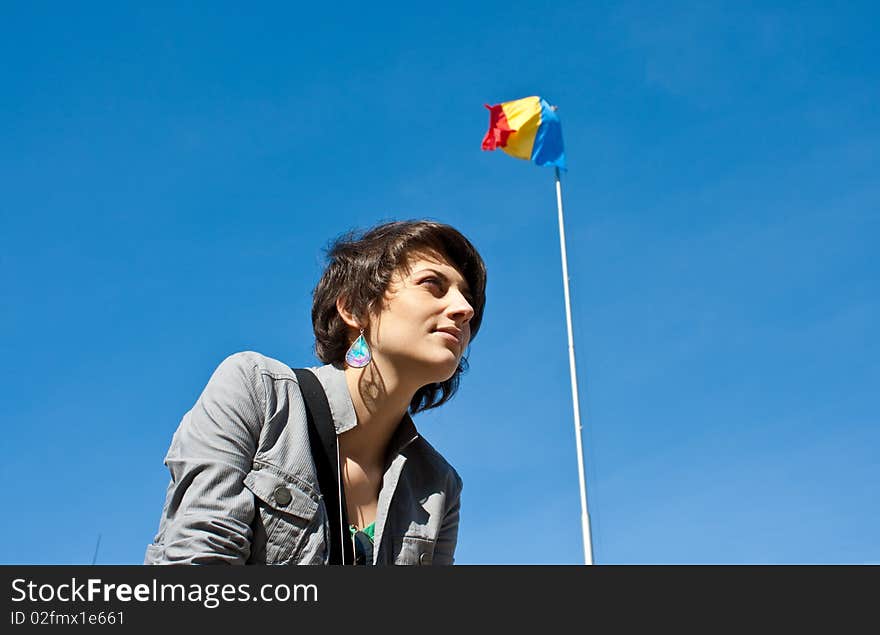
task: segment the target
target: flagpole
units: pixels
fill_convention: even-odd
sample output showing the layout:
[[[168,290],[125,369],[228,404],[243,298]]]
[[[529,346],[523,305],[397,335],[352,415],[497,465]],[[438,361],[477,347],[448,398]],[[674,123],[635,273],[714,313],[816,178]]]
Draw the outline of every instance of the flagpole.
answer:
[[[561,183],[559,167],[555,167],[556,189],[563,279],[569,354],[571,385],[572,394],[579,479],[584,557],[586,565],[593,565],[591,532],[586,493],[582,440],[582,428],[580,417],[575,357],[570,302],[569,285],[564,224]]]

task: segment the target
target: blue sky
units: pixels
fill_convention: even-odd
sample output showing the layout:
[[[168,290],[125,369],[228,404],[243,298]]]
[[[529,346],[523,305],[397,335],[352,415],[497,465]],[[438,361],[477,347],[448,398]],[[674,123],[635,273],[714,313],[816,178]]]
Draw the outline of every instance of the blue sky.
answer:
[[[236,350],[256,350],[294,365],[316,364],[308,309],[327,241],[347,230],[394,218],[432,217],[460,228],[482,251],[489,270],[488,306],[459,395],[445,407],[415,418],[421,432],[453,462],[465,481],[458,563],[577,563],[582,561],[577,471],[552,170],[479,149],[489,115],[482,106],[538,93],[559,106],[570,169],[563,182],[574,322],[595,555],[599,563],[880,563],[878,384],[880,379],[877,237],[880,230],[880,68],[874,3],[563,3],[526,3],[338,4],[331,10],[281,3],[254,8],[216,3],[155,7],[29,3],[5,8],[0,37],[0,274],[4,451],[0,563],[89,563],[100,533],[99,563],[138,563],[158,524],[168,473],[162,462],[171,436],[219,361]]]

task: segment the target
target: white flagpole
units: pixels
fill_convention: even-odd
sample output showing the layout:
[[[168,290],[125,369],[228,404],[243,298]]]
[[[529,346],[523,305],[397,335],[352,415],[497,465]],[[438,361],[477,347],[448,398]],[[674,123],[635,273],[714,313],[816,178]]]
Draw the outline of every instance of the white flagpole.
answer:
[[[586,493],[582,441],[581,437],[582,429],[580,418],[574,346],[570,303],[569,284],[564,226],[560,173],[559,168],[555,167],[556,186],[562,267],[568,340],[571,386],[573,405],[580,491],[584,557],[586,565],[593,565],[591,532]]]

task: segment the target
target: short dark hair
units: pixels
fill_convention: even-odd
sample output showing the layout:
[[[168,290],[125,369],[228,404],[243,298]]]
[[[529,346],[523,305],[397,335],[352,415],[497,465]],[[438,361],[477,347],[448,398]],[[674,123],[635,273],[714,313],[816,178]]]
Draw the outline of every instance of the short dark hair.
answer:
[[[365,232],[351,231],[334,240],[327,249],[327,265],[313,293],[312,320],[316,341],[315,348],[318,358],[325,363],[343,364],[348,346],[348,327],[339,314],[336,303],[339,297],[344,298],[346,310],[362,319],[370,313],[377,315],[381,311],[383,298],[395,271],[407,267],[409,256],[420,251],[436,252],[457,269],[467,282],[472,298],[473,315],[470,321],[471,342],[479,330],[485,304],[486,270],[484,262],[471,242],[457,230],[449,225],[427,220],[410,220],[384,223]],[[463,356],[453,376],[445,381],[424,386],[415,393],[409,408],[411,413],[438,407],[450,399],[458,389],[460,375],[467,369],[467,358]]]

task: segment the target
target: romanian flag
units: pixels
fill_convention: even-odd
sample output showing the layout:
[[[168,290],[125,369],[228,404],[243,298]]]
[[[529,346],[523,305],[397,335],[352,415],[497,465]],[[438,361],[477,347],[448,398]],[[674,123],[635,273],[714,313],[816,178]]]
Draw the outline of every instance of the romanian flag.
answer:
[[[482,142],[482,149],[491,151],[500,148],[510,156],[533,161],[540,166],[555,166],[565,170],[566,163],[559,119],[554,108],[537,95],[486,107],[490,112],[489,129]]]

